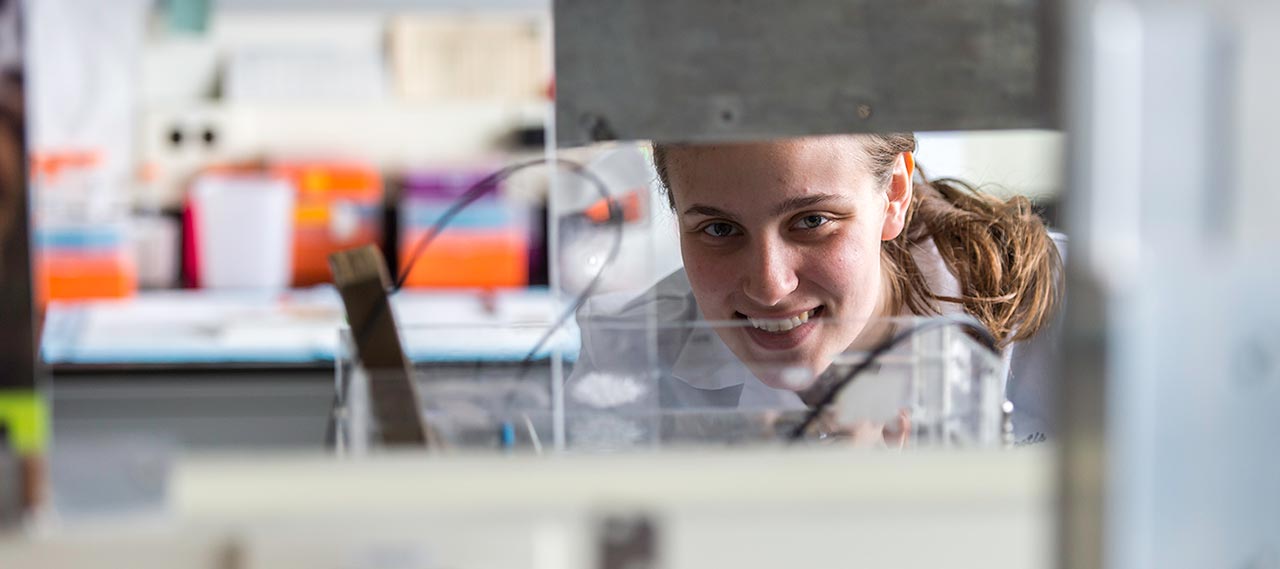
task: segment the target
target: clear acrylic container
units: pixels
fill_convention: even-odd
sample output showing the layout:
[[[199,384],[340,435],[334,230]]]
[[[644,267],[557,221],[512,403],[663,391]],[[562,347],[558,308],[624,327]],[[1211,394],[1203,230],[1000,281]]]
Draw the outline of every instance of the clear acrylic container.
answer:
[[[411,326],[401,330],[423,418],[450,450],[561,452],[614,452],[671,448],[788,443],[822,394],[865,360],[868,353],[852,349],[835,355],[826,369],[814,370],[781,361],[744,362],[718,344],[719,333],[746,324],[691,322],[656,324],[580,319],[590,349],[582,350],[583,333],[574,324],[549,333],[549,324]],[[795,440],[801,444],[848,442],[862,446],[944,447],[985,448],[1004,443],[1003,374],[1000,358],[956,327],[939,327],[917,333],[882,355],[839,392],[825,415]],[[349,331],[345,331],[337,363],[335,443],[339,452],[358,455],[378,446],[377,418],[370,411],[367,377],[354,353]],[[909,318],[883,322],[901,332],[924,320]],[[904,437],[889,438],[903,412],[909,422]],[[803,389],[771,388],[759,379],[763,375]],[[661,345],[673,337],[685,340],[679,354]],[[685,348],[709,352],[711,357],[684,354]],[[886,438],[866,437],[867,427],[878,434],[884,429]]]

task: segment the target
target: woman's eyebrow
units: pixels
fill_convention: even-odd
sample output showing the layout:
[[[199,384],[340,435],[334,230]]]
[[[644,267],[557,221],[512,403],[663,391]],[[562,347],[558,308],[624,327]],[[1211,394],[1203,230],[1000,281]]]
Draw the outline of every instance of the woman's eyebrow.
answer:
[[[781,202],[774,207],[772,215],[779,216],[797,210],[812,207],[827,202],[841,199],[841,195],[824,193],[790,198]],[[737,216],[729,212],[705,204],[695,204],[683,211],[685,215],[697,214],[712,217],[721,217],[736,220]]]
[[[796,197],[785,200],[775,206],[772,215],[779,216],[796,210],[808,208],[829,201],[841,199],[841,196],[834,194],[814,194],[810,195]]]
[[[737,220],[736,216],[730,213],[711,206],[700,204],[695,204],[685,210],[683,214],[687,215],[696,214],[711,217],[722,217]]]

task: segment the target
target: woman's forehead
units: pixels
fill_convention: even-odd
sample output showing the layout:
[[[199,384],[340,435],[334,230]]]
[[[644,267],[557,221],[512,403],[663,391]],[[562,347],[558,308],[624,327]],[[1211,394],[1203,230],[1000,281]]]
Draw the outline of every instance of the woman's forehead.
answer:
[[[853,136],[845,135],[757,142],[704,145],[684,145],[666,149],[665,157],[668,182],[676,196],[729,190],[745,191],[757,188],[784,188],[829,191],[863,185],[858,181],[871,178],[870,168],[866,168],[861,140]]]
[[[807,153],[824,153],[861,156],[863,152],[862,136],[842,134],[831,135],[788,138],[754,141],[682,144],[665,146],[670,156],[686,159],[693,159],[710,156],[761,155]]]

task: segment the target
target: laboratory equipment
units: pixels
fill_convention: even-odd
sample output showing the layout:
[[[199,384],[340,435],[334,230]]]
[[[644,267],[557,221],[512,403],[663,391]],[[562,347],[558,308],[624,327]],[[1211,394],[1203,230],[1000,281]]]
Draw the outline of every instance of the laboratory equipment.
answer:
[[[809,411],[795,392],[758,386],[757,376],[777,375],[797,385],[812,385],[815,396],[860,367],[870,354],[855,349],[836,355],[830,367],[817,371],[784,361],[763,361],[705,367],[675,365],[658,353],[657,338],[675,336],[695,337],[694,342],[714,342],[715,327],[742,327],[742,323],[677,322],[651,325],[615,321],[579,322],[593,331],[594,362],[583,364],[577,328],[552,328],[549,322],[478,323],[460,322],[408,326],[400,328],[422,417],[452,450],[501,450],[585,453],[784,444]],[[874,365],[853,378],[836,398],[830,415],[803,434],[809,440],[835,441],[851,437],[847,427],[863,421],[886,427],[905,411],[910,421],[906,447],[998,448],[1005,443],[1004,372],[999,356],[953,325],[924,330],[873,361]],[[336,444],[342,453],[360,455],[378,446],[380,418],[373,409],[369,368],[360,359],[353,329],[346,329],[336,365]],[[905,331],[928,319],[904,318],[884,322]],[[586,371],[574,372],[578,365],[590,365]],[[616,356],[600,360],[601,352]]]
[[[1056,1],[981,0],[962,3],[926,2],[904,5],[867,0],[781,4],[767,0],[715,0],[691,4],[678,0],[626,0],[605,4],[588,0],[556,0],[556,140],[564,148],[605,140],[648,140],[689,142],[760,139],[835,133],[1030,128],[1052,128],[1057,124]]]

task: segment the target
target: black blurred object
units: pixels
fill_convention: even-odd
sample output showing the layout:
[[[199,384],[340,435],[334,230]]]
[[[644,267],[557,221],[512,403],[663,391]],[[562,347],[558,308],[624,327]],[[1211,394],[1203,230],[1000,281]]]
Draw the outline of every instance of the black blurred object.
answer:
[[[399,192],[391,193],[392,187],[388,187],[387,198],[383,205],[382,216],[383,237],[381,245],[384,253],[388,268],[391,274],[399,274],[400,269],[399,264]]]
[[[517,127],[511,134],[510,142],[516,149],[540,149],[545,146],[546,138],[546,130],[544,126],[540,125],[527,126]]]
[[[20,458],[9,443],[9,431],[6,423],[0,421],[0,532],[13,527],[20,523],[23,511],[24,481],[24,474]]]
[[[28,159],[25,135],[27,131],[24,74],[24,3],[11,0],[0,4],[0,389],[31,390],[38,387],[45,372],[39,364],[39,321],[35,300],[32,251],[33,246],[27,169]]]
[[[549,286],[548,253],[550,249],[550,243],[546,229],[549,219],[549,210],[547,204],[543,202],[531,207],[531,215],[534,221],[531,225],[530,244],[530,254],[528,260],[528,285],[533,286]]]

